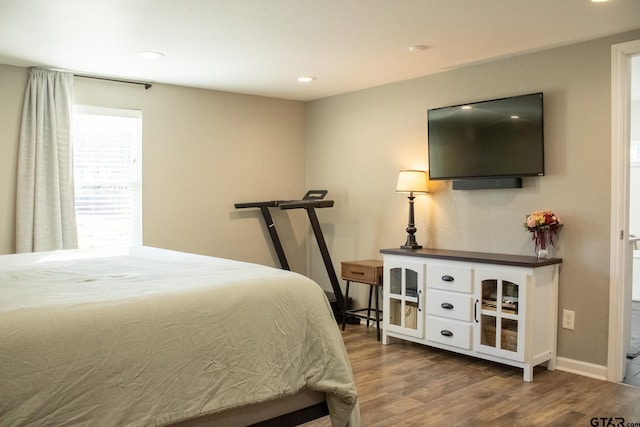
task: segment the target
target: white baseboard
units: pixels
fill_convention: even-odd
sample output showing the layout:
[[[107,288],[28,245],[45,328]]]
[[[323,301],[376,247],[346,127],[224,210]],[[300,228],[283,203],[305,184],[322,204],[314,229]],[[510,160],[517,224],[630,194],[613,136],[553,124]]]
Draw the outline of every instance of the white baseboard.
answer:
[[[601,380],[607,380],[607,367],[586,362],[562,357],[557,357],[556,363],[556,369],[584,376]]]

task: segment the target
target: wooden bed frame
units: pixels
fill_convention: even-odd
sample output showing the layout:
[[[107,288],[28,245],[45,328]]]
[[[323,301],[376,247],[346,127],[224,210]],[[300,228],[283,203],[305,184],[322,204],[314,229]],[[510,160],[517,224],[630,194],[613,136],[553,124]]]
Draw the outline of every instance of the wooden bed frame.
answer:
[[[183,421],[171,425],[168,427],[208,427],[215,426],[236,427],[293,427],[329,415],[325,394],[317,391],[303,390],[295,395],[285,398],[259,403]]]

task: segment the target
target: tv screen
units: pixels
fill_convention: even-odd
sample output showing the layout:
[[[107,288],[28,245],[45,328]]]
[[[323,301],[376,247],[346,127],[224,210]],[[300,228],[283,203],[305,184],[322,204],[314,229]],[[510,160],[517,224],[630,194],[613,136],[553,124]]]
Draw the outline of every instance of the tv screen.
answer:
[[[428,140],[429,176],[432,180],[537,176],[544,175],[543,100],[542,92],[524,95],[433,109],[428,110]]]

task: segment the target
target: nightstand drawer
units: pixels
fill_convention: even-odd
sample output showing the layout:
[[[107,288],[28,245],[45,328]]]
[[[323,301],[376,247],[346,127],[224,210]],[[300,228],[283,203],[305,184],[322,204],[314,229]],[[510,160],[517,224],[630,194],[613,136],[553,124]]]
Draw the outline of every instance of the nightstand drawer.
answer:
[[[471,321],[473,312],[473,296],[466,294],[429,289],[427,292],[426,302],[427,306],[427,314],[437,316],[464,321]]]
[[[465,349],[471,349],[471,344],[472,324],[466,323],[427,316],[426,335],[427,340]]]
[[[472,293],[472,271],[470,268],[462,267],[456,267],[440,265],[433,265],[427,267],[427,287],[432,288],[458,292]]]
[[[363,260],[359,261],[341,262],[341,279],[346,280],[377,285],[382,284],[383,266],[383,262],[379,260]]]

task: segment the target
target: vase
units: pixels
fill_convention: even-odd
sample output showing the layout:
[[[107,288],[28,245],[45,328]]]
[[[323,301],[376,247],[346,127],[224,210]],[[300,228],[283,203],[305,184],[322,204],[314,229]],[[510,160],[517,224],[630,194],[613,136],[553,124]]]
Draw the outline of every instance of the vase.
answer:
[[[542,259],[548,259],[552,258],[551,249],[553,247],[552,236],[552,231],[547,228],[542,228],[535,231],[534,241],[535,243],[535,249],[537,258]]]

